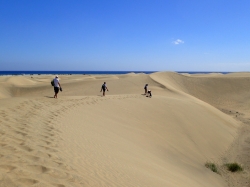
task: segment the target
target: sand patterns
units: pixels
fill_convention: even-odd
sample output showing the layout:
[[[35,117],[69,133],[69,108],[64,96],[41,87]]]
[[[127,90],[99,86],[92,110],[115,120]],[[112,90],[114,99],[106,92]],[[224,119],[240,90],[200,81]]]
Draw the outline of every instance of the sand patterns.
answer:
[[[134,97],[142,97],[137,95],[120,95],[122,96],[96,97],[79,97],[59,100],[53,100],[45,98],[31,99],[33,100],[23,99],[16,103],[15,107],[8,108],[0,110],[0,182],[0,186],[6,186],[10,187],[15,186],[54,186],[58,187],[69,186],[84,186],[84,184],[81,177],[77,171],[60,157],[60,152],[62,152],[63,141],[60,135],[60,131],[58,128],[58,118],[71,109],[84,105],[94,105],[104,100],[113,99],[124,99]]]
[[[61,179],[68,186],[78,186],[70,181],[74,177],[67,172],[71,173],[70,168],[64,165],[62,160],[58,156],[54,156],[58,152],[57,145],[60,140],[59,136],[60,132],[54,127],[56,123],[57,112],[49,110],[52,103],[48,102],[42,103],[36,100],[27,100],[19,103],[16,107],[3,110],[0,111],[0,117],[1,121],[0,126],[1,130],[0,135],[1,142],[0,146],[1,150],[0,168],[1,178],[0,186],[4,186],[6,183],[10,186],[11,182],[7,182],[12,180],[13,186],[65,186],[60,183]],[[76,183],[80,184],[80,181],[75,180]]]

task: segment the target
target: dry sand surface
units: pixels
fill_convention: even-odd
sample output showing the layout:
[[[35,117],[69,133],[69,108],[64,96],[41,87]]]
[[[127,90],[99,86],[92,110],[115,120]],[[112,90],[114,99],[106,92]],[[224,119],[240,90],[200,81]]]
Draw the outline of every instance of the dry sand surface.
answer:
[[[53,87],[49,84],[54,75],[12,76],[0,76],[0,187],[142,187],[219,187],[234,186],[238,187],[249,186],[250,144],[250,92],[250,73],[216,74],[201,74],[197,75],[181,74],[170,72],[160,72],[151,74],[99,75],[63,75],[59,76],[63,91],[59,93],[58,99],[53,99]],[[228,172],[224,164],[235,161],[243,166],[244,171],[235,173]],[[207,161],[216,164],[220,174],[215,173],[204,166]],[[145,96],[143,87],[147,82],[154,97],[149,98]],[[109,90],[103,98],[100,91],[103,81],[106,81]]]

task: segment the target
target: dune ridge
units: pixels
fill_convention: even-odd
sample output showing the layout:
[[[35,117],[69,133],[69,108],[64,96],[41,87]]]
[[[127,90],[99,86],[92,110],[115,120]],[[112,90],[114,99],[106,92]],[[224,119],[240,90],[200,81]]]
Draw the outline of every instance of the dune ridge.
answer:
[[[14,187],[19,186],[49,186],[53,187],[84,186],[216,186],[249,186],[248,172],[249,154],[248,148],[250,140],[248,96],[250,74],[246,73],[195,75],[185,75],[172,72],[159,72],[148,75],[144,74],[108,75],[64,75],[60,76],[63,89],[58,99],[53,99],[53,87],[49,84],[54,75],[0,77],[0,180],[0,186]],[[237,174],[233,174],[227,171],[223,164],[231,161],[237,161],[244,166],[244,172]],[[214,173],[203,165],[208,161],[215,162],[220,172],[220,175]],[[100,87],[105,80],[110,90],[105,97],[101,97]],[[153,94],[152,98],[145,97],[143,87],[147,82]]]

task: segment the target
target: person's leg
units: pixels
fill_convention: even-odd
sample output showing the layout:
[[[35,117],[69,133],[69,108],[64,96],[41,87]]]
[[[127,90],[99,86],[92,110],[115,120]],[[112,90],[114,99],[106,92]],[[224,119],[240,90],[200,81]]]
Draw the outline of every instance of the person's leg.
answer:
[[[56,88],[54,86],[54,98],[56,98]]]
[[[57,93],[55,92],[54,98],[57,98]]]
[[[54,98],[57,98],[57,95],[59,91],[59,88],[58,87],[54,87],[54,89],[55,93]]]

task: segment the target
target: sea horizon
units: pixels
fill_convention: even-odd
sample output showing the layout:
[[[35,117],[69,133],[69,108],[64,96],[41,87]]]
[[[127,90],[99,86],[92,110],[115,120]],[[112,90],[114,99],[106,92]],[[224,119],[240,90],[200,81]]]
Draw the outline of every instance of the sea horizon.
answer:
[[[138,73],[142,73],[149,74],[157,72],[162,72],[160,71],[0,71],[0,76],[9,75],[44,75],[48,74],[57,75],[62,75],[83,74],[87,75],[94,74],[96,75],[101,74],[110,74],[108,75],[115,74],[119,74]],[[180,73],[197,74],[201,73],[205,74],[212,73],[223,73],[221,74],[234,73],[232,72],[228,72],[210,71],[170,71],[173,72]]]

